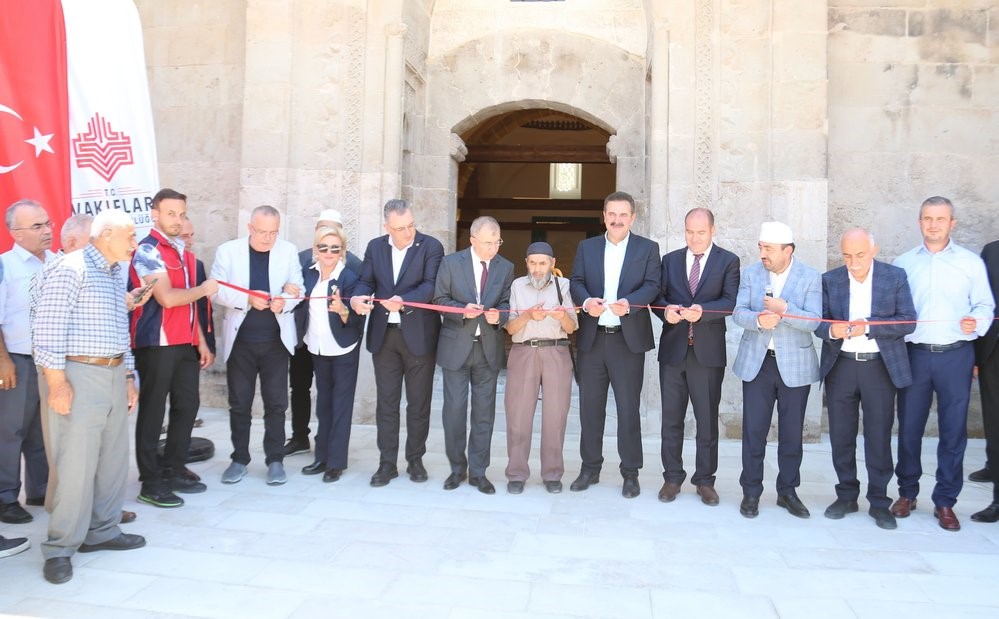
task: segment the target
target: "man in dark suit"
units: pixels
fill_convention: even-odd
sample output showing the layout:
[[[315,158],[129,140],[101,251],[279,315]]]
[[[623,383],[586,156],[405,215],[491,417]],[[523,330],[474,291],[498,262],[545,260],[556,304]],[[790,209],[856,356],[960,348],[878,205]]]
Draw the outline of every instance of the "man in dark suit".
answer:
[[[513,279],[513,264],[497,254],[502,242],[500,226],[493,217],[484,216],[473,220],[470,229],[471,247],[444,257],[436,281],[435,304],[464,309],[463,313],[444,313],[437,353],[437,363],[443,368],[444,398],[442,413],[446,451],[452,471],[444,484],[444,490],[454,490],[467,477],[470,484],[486,494],[494,494],[495,488],[485,475],[490,459],[490,448],[495,412],[497,378],[505,356],[505,332],[502,328],[508,320],[510,289]],[[471,413],[469,418],[469,385],[471,385]]]
[[[864,449],[868,478],[869,514],[881,529],[896,529],[896,521],[890,510],[891,500],[887,495],[887,487],[893,473],[891,442],[896,391],[911,384],[912,378],[904,336],[914,331],[916,313],[905,272],[898,267],[874,260],[878,250],[871,235],[863,229],[850,229],[841,238],[841,249],[845,265],[823,273],[823,319],[837,321],[820,323],[815,332],[823,341],[819,375],[825,380],[828,408],[829,431],[833,463],[839,482],[836,486],[837,499],[824,511],[827,518],[838,519],[857,511],[860,486],[857,476],[856,444],[861,404],[863,408]],[[883,321],[895,324],[867,324]]]
[[[608,388],[613,387],[617,410],[620,470],[624,480],[622,494],[627,498],[635,498],[640,492],[638,473],[643,463],[641,436],[640,400],[644,379],[644,356],[654,345],[649,307],[659,297],[661,266],[658,243],[630,232],[636,217],[634,198],[625,192],[615,192],[605,197],[603,213],[607,234],[580,241],[574,261],[570,290],[574,303],[581,308],[578,336],[578,366],[580,374],[581,472],[569,489],[580,492],[598,482],[603,460],[602,450]]]
[[[309,434],[312,404],[311,389],[313,382],[313,359],[307,348],[302,342],[305,332],[299,332],[299,343],[289,363],[289,379],[291,391],[292,434],[284,448],[286,456],[309,452],[310,448]],[[342,230],[342,216],[339,211],[332,209],[323,209],[317,219],[314,231],[324,227]],[[299,252],[299,259],[303,272],[315,262],[314,250],[311,246]],[[346,257],[346,267],[355,273],[361,273],[361,260],[354,254],[348,251]]]
[[[975,340],[976,363],[978,371],[984,429],[986,440],[986,467],[973,473],[968,477],[973,481],[992,481],[994,485],[992,503],[985,509],[970,516],[974,521],[994,523],[999,520],[999,320],[994,319],[989,329],[984,336]],[[999,240],[988,243],[980,254],[985,263],[993,298],[999,300]],[[999,303],[996,303],[995,318],[999,318]]]
[[[659,349],[661,396],[662,403],[661,454],[664,470],[664,483],[659,493],[659,501],[670,502],[676,498],[686,477],[682,460],[684,425],[688,402],[692,403],[696,424],[696,465],[691,480],[704,504],[714,506],[720,502],[714,484],[718,461],[718,412],[726,363],[725,317],[735,306],[740,280],[740,260],[735,254],[713,244],[715,230],[713,213],[705,208],[694,208],[685,217],[686,247],[666,254],[662,260],[661,296],[657,304],[667,309],[654,311],[664,322]]]
[[[429,303],[433,299],[435,281],[443,254],[443,247],[437,239],[416,231],[414,216],[408,203],[403,200],[389,200],[384,207],[385,235],[371,240],[367,245],[361,269],[361,276],[350,305],[358,314],[368,314],[367,347],[373,358],[377,400],[376,411],[377,444],[380,452],[380,465],[369,483],[376,487],[385,486],[398,475],[397,462],[399,444],[401,392],[405,380],[407,407],[406,417],[407,435],[405,454],[408,474],[413,482],[424,482],[429,478],[421,459],[426,451],[438,335],[440,330],[440,317],[437,312],[404,306],[405,302]]]

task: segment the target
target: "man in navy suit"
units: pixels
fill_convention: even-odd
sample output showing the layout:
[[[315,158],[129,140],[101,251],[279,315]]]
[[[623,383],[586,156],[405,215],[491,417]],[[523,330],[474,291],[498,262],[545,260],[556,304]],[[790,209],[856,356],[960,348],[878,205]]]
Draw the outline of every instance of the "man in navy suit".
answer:
[[[620,469],[623,479],[622,495],[627,498],[637,497],[640,492],[638,474],[643,462],[641,438],[640,400],[644,379],[644,356],[654,345],[649,307],[659,297],[661,266],[659,248],[656,242],[630,232],[636,217],[634,198],[625,192],[615,192],[605,197],[603,211],[606,234],[580,241],[574,261],[570,290],[574,303],[582,309],[579,319],[578,346],[578,366],[580,375],[581,471],[569,490],[581,491],[598,482],[603,460],[602,450],[608,388],[613,387],[617,410]]]
[[[983,510],[972,515],[972,521],[993,523],[999,521],[999,320],[994,319],[986,334],[975,341],[976,363],[978,370],[983,421],[986,443],[986,467],[969,475],[971,481],[991,481],[994,486],[992,503]],[[981,255],[985,264],[989,282],[994,299],[999,300],[999,240],[988,243],[983,249]],[[999,302],[994,309],[995,318],[999,319]]]
[[[749,519],[757,516],[763,485],[766,444],[776,401],[778,418],[778,449],[777,504],[798,518],[808,518],[810,514],[795,492],[800,480],[803,423],[811,383],[819,380],[817,356],[814,349],[812,336],[822,312],[821,276],[818,272],[793,257],[795,248],[792,230],[782,222],[765,222],[761,227],[759,245],[760,262],[747,266],[742,272],[733,321],[744,329],[732,371],[743,380],[743,426],[742,453],[743,469],[740,480],[744,495],[739,512]]]
[[[470,247],[443,258],[436,282],[435,304],[463,309],[464,313],[444,313],[437,354],[437,362],[444,371],[444,399],[442,415],[446,451],[452,471],[444,484],[444,490],[455,490],[467,475],[469,484],[486,494],[495,494],[495,488],[485,475],[490,459],[490,448],[495,412],[497,378],[505,357],[505,332],[502,328],[508,320],[510,290],[513,279],[513,264],[497,254],[502,242],[500,227],[493,217],[483,216],[474,220],[470,227]],[[471,414],[468,416],[470,384],[471,388]]]
[[[440,329],[440,315],[435,311],[404,306],[405,302],[430,303],[433,299],[435,283],[444,248],[437,239],[416,231],[414,216],[407,201],[395,199],[387,202],[384,208],[385,235],[371,240],[365,251],[360,278],[350,305],[357,314],[368,315],[367,347],[373,358],[377,400],[376,411],[377,444],[380,452],[380,463],[370,482],[373,487],[385,486],[398,475],[397,462],[399,447],[401,393],[405,381],[407,405],[406,417],[407,435],[405,455],[409,477],[414,482],[427,482],[428,476],[422,461],[428,434],[437,342]]]
[[[868,480],[869,513],[881,529],[896,529],[896,521],[890,510],[891,500],[887,495],[887,487],[893,473],[891,442],[896,391],[911,384],[912,378],[904,336],[914,331],[916,314],[905,272],[900,268],[875,260],[878,250],[872,236],[864,229],[850,229],[841,238],[841,249],[845,265],[823,273],[823,318],[839,322],[821,322],[815,334],[823,340],[820,374],[825,381],[828,406],[829,431],[833,463],[839,482],[836,486],[837,499],[824,511],[827,518],[838,519],[857,511],[860,486],[857,476],[856,441],[861,405],[863,409],[864,446]],[[883,321],[896,324],[868,324]]]
[[[670,502],[676,498],[686,477],[682,460],[684,425],[688,402],[692,403],[696,424],[696,465],[691,480],[704,504],[714,506],[720,502],[714,484],[718,461],[718,412],[726,363],[726,316],[735,306],[740,280],[740,260],[735,254],[712,243],[715,230],[713,213],[705,208],[694,208],[685,217],[686,247],[666,254],[662,260],[662,295],[656,304],[667,309],[654,311],[664,322],[659,349],[660,379],[662,399],[661,454],[664,470],[664,483],[659,493],[659,501]]]

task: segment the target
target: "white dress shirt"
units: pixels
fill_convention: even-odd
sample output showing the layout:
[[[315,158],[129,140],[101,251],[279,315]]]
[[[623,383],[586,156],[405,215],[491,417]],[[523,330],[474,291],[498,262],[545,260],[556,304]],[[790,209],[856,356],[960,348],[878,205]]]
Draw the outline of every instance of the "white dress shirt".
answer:
[[[345,268],[344,260],[340,260],[328,278],[322,278],[320,266],[318,262],[310,267],[320,272],[319,279],[309,295],[309,325],[303,341],[311,354],[325,356],[339,356],[350,352],[357,346],[357,342],[345,348],[339,345],[333,336],[329,321],[329,299],[326,298],[330,280],[339,278]]]
[[[613,313],[609,305],[618,300],[618,291],[621,273],[630,237],[630,233],[616,245],[605,236],[604,265],[604,286],[603,297],[605,301],[605,309],[598,319],[598,324],[602,326],[620,326],[621,322],[619,317]]]
[[[391,237],[387,238],[391,249],[393,272],[393,283],[397,283],[403,262],[408,251],[413,245],[416,237],[411,243],[401,249],[397,248],[392,242]],[[387,322],[393,324],[400,324],[401,322],[399,311],[389,312]],[[339,264],[343,265],[343,259]]]
[[[849,315],[848,320],[864,320],[871,316],[872,298],[872,285],[874,264],[864,282],[857,281],[848,270],[849,288],[850,292]],[[880,351],[876,341],[867,337],[866,332],[862,335],[845,338],[841,349],[846,352],[863,353],[875,353]]]

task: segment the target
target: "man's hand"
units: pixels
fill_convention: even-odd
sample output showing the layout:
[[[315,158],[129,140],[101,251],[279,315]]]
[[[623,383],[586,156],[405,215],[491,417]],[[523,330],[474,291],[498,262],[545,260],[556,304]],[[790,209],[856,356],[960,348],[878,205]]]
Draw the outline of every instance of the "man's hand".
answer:
[[[529,315],[531,320],[536,321],[540,321],[544,319],[546,315],[551,314],[542,309],[544,303],[539,303],[529,308],[531,309],[527,312]]]
[[[694,323],[699,321],[703,313],[703,309],[698,303],[680,311],[680,314],[683,319],[691,323]]]
[[[968,335],[974,333],[977,325],[977,321],[974,317],[968,316],[964,316],[960,322],[960,327],[963,334]]]
[[[604,306],[605,300],[601,298],[594,298],[589,300],[588,305],[583,308],[591,317],[598,318],[604,312],[605,308]]]
[[[768,330],[775,328],[781,319],[780,314],[767,311],[761,312],[758,317],[758,321],[761,327]]]
[[[834,339],[846,339],[850,330],[850,323],[846,322],[833,322],[830,327],[830,336]]]
[[[215,356],[202,338],[197,347],[199,355],[199,363],[201,369],[206,369],[214,363]]]
[[[565,307],[561,306],[548,310],[544,311],[544,314],[553,318],[556,320],[561,322],[565,316],[567,311]]]
[[[472,319],[476,318],[482,314],[484,309],[482,305],[472,303],[468,303],[465,307],[465,311],[463,315],[465,319]]]
[[[283,297],[275,297],[270,300],[269,306],[271,310],[274,314],[280,314],[284,310],[286,303],[286,299]]]
[[[131,415],[137,405],[139,392],[136,386],[134,380],[128,379],[130,380],[126,380],[128,414]]]
[[[788,307],[788,303],[781,298],[768,297],[764,296],[763,303],[765,310],[778,314],[784,314]]]
[[[851,321],[847,336],[851,338],[859,337],[866,334],[868,330],[868,323],[866,319],[857,320]]]
[[[203,295],[207,297],[216,294],[219,288],[217,280],[213,279],[208,279],[199,286]]]
[[[403,301],[400,296],[396,295],[388,299],[381,301],[381,305],[389,312],[397,312],[402,310],[403,306]]]
[[[498,325],[500,318],[500,312],[497,308],[492,308],[485,311],[484,314],[487,323],[493,325]]]
[[[681,309],[680,306],[676,305],[670,305],[666,307],[665,316],[666,321],[670,324],[677,324],[683,319],[680,313]]]
[[[16,386],[16,369],[13,361],[7,353],[0,355],[0,390],[13,390]]]
[[[54,384],[50,380],[48,386],[49,386],[48,405],[50,409],[61,415],[69,415],[73,398],[73,390],[68,380],[63,380]]]
[[[302,289],[297,285],[293,283],[289,282],[282,287],[282,293],[283,293],[292,297],[297,297],[301,295]]]
[[[249,305],[254,309],[262,311],[268,309],[270,304],[269,297],[269,293],[265,291],[252,291],[257,294],[249,294],[248,299]]]
[[[619,317],[622,317],[629,313],[630,309],[630,303],[625,299],[620,299],[610,304],[610,308],[613,314]]]
[[[350,302],[351,306],[355,312],[360,315],[365,315],[369,314],[373,305],[371,301],[372,297],[369,295],[355,295]]]

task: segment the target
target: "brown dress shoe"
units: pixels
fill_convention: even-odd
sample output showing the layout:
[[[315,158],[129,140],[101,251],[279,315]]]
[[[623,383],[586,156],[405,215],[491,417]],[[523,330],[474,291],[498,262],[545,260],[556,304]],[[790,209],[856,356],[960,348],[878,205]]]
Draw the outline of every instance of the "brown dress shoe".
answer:
[[[131,523],[135,521],[137,517],[137,513],[130,511],[122,510],[120,524],[126,524]]]
[[[700,497],[703,504],[710,506],[717,506],[719,503],[719,495],[712,486],[703,485],[697,487],[697,493]]]
[[[946,507],[935,507],[934,511],[934,515],[938,520],[940,527],[948,531],[956,531],[960,530],[960,524],[952,508]]]
[[[681,489],[679,484],[671,482],[665,482],[659,492],[658,497],[659,501],[664,502],[671,502],[675,500]]]
[[[917,506],[917,500],[900,497],[890,508],[891,513],[898,518],[905,518],[909,516],[911,512],[915,510]]]

